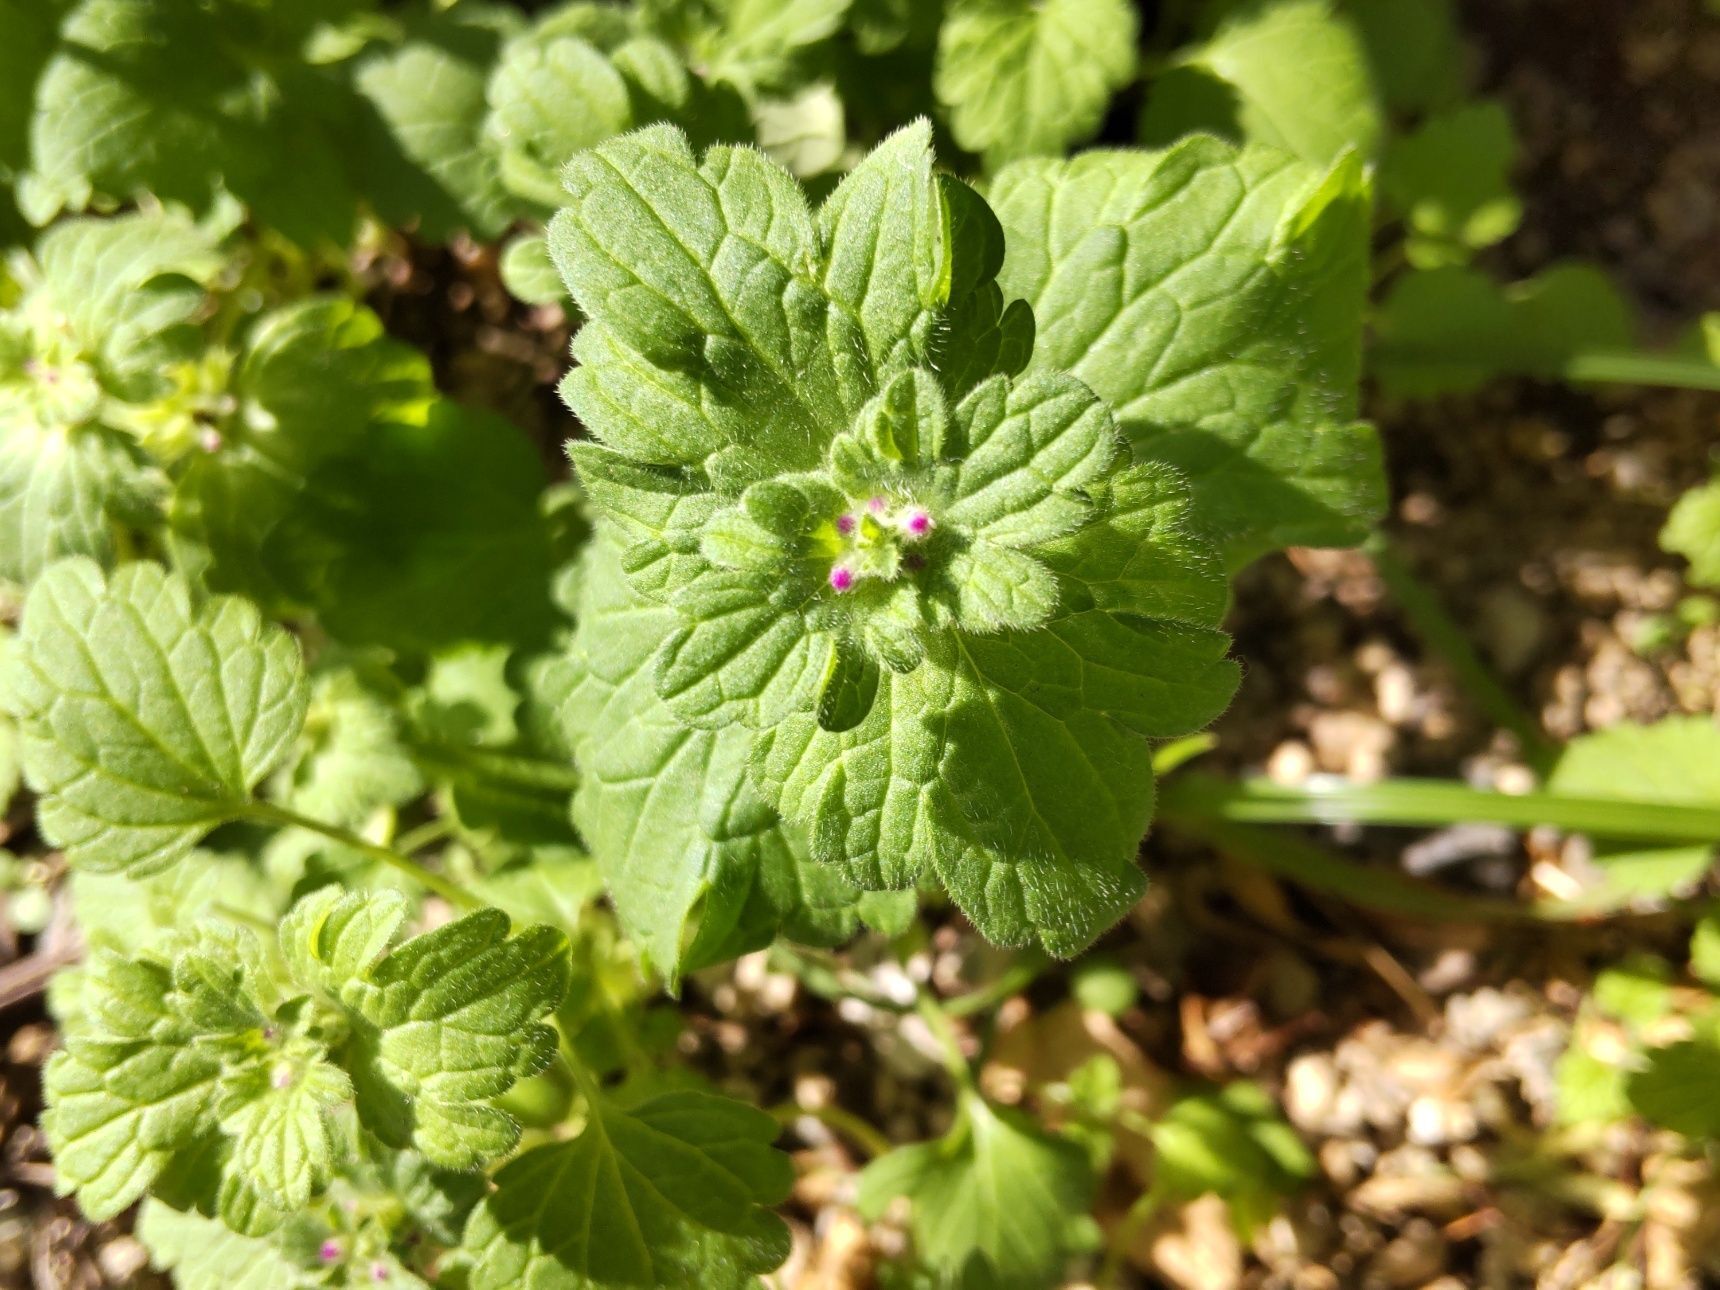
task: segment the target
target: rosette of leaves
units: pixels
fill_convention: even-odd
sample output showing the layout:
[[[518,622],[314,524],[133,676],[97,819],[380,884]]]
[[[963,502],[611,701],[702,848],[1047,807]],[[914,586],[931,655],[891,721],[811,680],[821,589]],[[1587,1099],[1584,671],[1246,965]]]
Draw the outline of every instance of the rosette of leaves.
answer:
[[[654,126],[577,156],[564,173],[570,201],[551,226],[551,250],[588,322],[563,392],[596,440],[572,448],[587,493],[625,540],[622,564],[637,591],[677,614],[651,665],[656,692],[680,724],[696,729],[750,731],[749,779],[812,846],[862,890],[902,889],[935,877],[990,938],[1074,954],[1129,907],[1142,887],[1133,856],[1152,812],[1151,740],[1194,730],[1224,707],[1237,678],[1216,623],[1226,600],[1221,562],[1187,524],[1187,490],[1175,470],[1133,460],[1106,406],[1080,381],[1052,370],[1018,378],[1032,351],[1033,314],[996,286],[1004,246],[997,222],[973,190],[934,174],[927,124],[903,129],[872,153],[815,213],[790,175],[755,150],[714,147],[700,161],[677,130]]]
[[[41,235],[33,256],[17,253],[7,268],[16,303],[0,312],[0,580],[25,584],[60,556],[81,554],[109,560],[129,530],[148,523],[165,484],[156,462],[176,459],[194,444],[205,417],[224,403],[225,356],[205,349],[193,321],[206,300],[205,285],[224,263],[212,237],[182,216],[156,211],[100,220],[71,220]]]
[[[253,1235],[272,1230],[324,1192],[361,1152],[360,1128],[391,1150],[414,1150],[438,1168],[468,1171],[513,1149],[520,1127],[491,1102],[553,1058],[556,1032],[543,1022],[566,990],[569,964],[566,938],[549,927],[532,927],[510,937],[507,916],[487,909],[402,942],[407,901],[393,893],[350,893],[324,887],[291,909],[270,948],[247,930],[210,922],[140,952],[98,952],[82,985],[82,1010],[46,1071],[46,1126],[60,1184],[93,1217],[112,1216],[150,1190],[219,1215],[232,1230]]]

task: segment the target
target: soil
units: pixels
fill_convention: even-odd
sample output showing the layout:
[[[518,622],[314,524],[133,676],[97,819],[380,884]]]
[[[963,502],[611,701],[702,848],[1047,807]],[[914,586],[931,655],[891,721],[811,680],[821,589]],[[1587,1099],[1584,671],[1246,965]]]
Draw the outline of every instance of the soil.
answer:
[[[1240,1238],[1212,1199],[1159,1212],[1130,1247],[1124,1285],[1203,1290],[1237,1287],[1678,1287],[1720,1282],[1720,1184],[1673,1140],[1630,1126],[1579,1133],[1553,1125],[1552,1070],[1595,969],[1636,948],[1678,955],[1686,929],[1675,914],[1579,926],[1488,926],[1387,919],[1301,889],[1162,831],[1146,845],[1152,893],[1101,949],[1133,974],[1141,1000],[1114,1020],[1071,1004],[1068,970],[1054,968],[972,1028],[988,1090],[1004,1101],[1102,1051],[1120,1061],[1132,1104],[1150,1115],[1178,1080],[1254,1080],[1275,1098],[1319,1163],[1313,1184],[1249,1238]],[[1670,502],[1720,464],[1720,394],[1566,387],[1520,380],[1469,397],[1409,406],[1372,398],[1394,481],[1387,532],[1400,557],[1470,635],[1514,699],[1558,739],[1624,721],[1720,711],[1720,627],[1703,627],[1657,652],[1637,648],[1644,624],[1689,591],[1655,539]],[[1517,122],[1525,224],[1487,266],[1515,278],[1573,256],[1602,264],[1636,301],[1654,341],[1720,301],[1720,23],[1694,0],[1464,0],[1479,83]],[[1319,771],[1368,779],[1392,772],[1522,785],[1531,775],[1510,735],[1497,730],[1399,614],[1364,553],[1296,551],[1261,561],[1238,581],[1232,625],[1247,675],[1207,764],[1294,780]],[[911,1016],[816,996],[762,955],[690,986],[688,1057],[736,1093],[765,1105],[840,1106],[901,1142],[941,1130],[949,1102],[932,1039]],[[449,391],[504,405],[557,463],[570,422],[553,395],[569,328],[556,309],[521,310],[501,291],[487,247],[382,256],[376,300],[392,330],[427,346]],[[156,1285],[123,1222],[91,1226],[57,1198],[38,1130],[38,1068],[53,1039],[37,992],[0,994],[0,1288]],[[796,1250],[776,1283],[799,1290],[860,1290],[900,1236],[885,1224],[868,1231],[851,1208],[858,1148],[817,1118],[800,1117],[784,1139],[801,1168],[790,1208]],[[1580,842],[1473,828],[1439,832],[1322,831],[1323,844],[1474,892],[1556,896],[1585,879]],[[953,918],[903,965],[882,961],[863,943],[850,961],[887,996],[903,973],[953,990],[996,973],[999,957]],[[43,944],[0,934],[0,985],[24,977]],[[1101,1218],[1120,1214],[1139,1184],[1127,1149],[1101,1195]],[[1620,1204],[1648,1197],[1647,1221],[1622,1222]]]

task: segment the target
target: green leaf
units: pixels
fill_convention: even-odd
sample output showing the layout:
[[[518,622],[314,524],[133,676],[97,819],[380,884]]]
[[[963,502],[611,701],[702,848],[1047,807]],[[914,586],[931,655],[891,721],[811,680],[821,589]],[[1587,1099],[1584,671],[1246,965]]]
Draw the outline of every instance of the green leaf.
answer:
[[[717,148],[698,167],[683,135],[666,127],[651,127],[576,157],[563,176],[571,199],[550,226],[551,253],[589,322],[578,334],[564,394],[593,435],[620,452],[660,464],[716,466],[730,445],[748,444],[748,454],[729,453],[726,468],[748,474],[754,460],[811,466],[826,409],[848,403],[832,352],[813,329],[830,311],[812,286],[796,276],[813,256],[814,230],[803,196],[787,174],[756,152]],[[701,395],[706,382],[723,398],[715,403]],[[747,237],[728,239],[730,221]]]
[[[425,356],[383,336],[380,321],[362,306],[343,299],[312,299],[275,312],[258,325],[236,381],[240,410],[226,441],[192,461],[176,487],[170,518],[181,558],[201,568],[213,587],[245,592],[278,612],[316,612],[330,632],[350,644],[381,644],[418,654],[461,640],[533,643],[547,636],[556,616],[549,600],[551,534],[538,505],[545,485],[544,467],[526,438],[508,422],[434,398]]]
[[[0,580],[27,586],[57,559],[85,555],[105,565],[113,562],[117,548],[116,533],[147,514],[161,491],[158,477],[121,435],[102,427],[54,428],[17,424],[0,427]]]
[[[1197,521],[1222,535],[1232,566],[1285,544],[1338,545],[1359,541],[1385,502],[1377,442],[1371,428],[1356,424],[1362,308],[1367,284],[1368,192],[1353,158],[1324,174],[1272,150],[1196,138],[1162,153],[1091,152],[1068,162],[1021,162],[1004,170],[989,189],[1009,246],[999,281],[1031,302],[1039,324],[1032,370],[1066,370],[1107,400],[1138,455],[1174,466],[1190,477]]]
[[[1473,268],[1449,267],[1405,274],[1394,283],[1380,309],[1374,342],[1374,370],[1384,389],[1410,398],[1471,391],[1500,375],[1515,374],[1559,378],[1567,360],[1582,350],[1629,346],[1636,327],[1628,304],[1604,274],[1583,264],[1556,265],[1529,279],[1501,287]]]
[[[840,168],[847,142],[844,106],[834,86],[824,81],[805,88],[789,98],[760,101],[755,112],[759,146],[799,179],[824,175]]]
[[[1371,156],[1382,134],[1383,121],[1362,39],[1348,17],[1336,11],[1330,0],[1232,0],[1217,7],[1222,16],[1209,36],[1180,54],[1176,65],[1152,84],[1139,130],[1143,143],[1165,145],[1185,134],[1201,130],[1282,149],[1316,166],[1327,166],[1349,149]]]
[[[910,1204],[910,1225],[920,1259],[942,1278],[958,1285],[977,1275],[980,1284],[1026,1288],[1055,1283],[1072,1252],[1085,1244],[1087,1214],[1095,1184],[1085,1152],[1073,1142],[1045,1133],[1020,1113],[992,1106],[971,1092],[962,1098],[957,1127],[942,1140],[901,1147],[874,1161],[861,1173],[857,1204],[865,1217],[876,1221],[899,1196]]]
[[[183,863],[147,876],[77,869],[70,874],[70,887],[78,922],[89,946],[128,952],[146,949],[179,926],[213,916],[217,906],[268,921],[278,914],[278,895],[248,855],[198,850]]]
[[[357,1123],[395,1148],[416,1147],[433,1165],[468,1170],[512,1148],[519,1126],[490,1102],[549,1062],[555,1033],[542,1023],[566,989],[569,967],[565,937],[544,926],[507,938],[507,917],[490,909],[394,945],[407,906],[400,896],[322,888],[297,904],[280,924],[278,961],[245,933],[211,921],[146,949],[96,954],[81,992],[82,1011],[66,1027],[66,1048],[49,1064],[45,1121],[62,1182],[94,1217],[115,1214],[154,1185],[207,1211],[215,1205],[230,1228],[252,1235],[271,1229],[321,1195],[357,1148]]]
[[[566,937],[549,927],[530,927],[509,938],[509,920],[500,910],[483,910],[402,943],[377,960],[399,918],[398,905],[383,897],[347,896],[326,888],[301,902],[283,926],[283,947],[342,1003],[355,1026],[345,1060],[353,1081],[359,1117],[382,1141],[399,1148],[411,1146],[438,1167],[466,1170],[509,1151],[518,1139],[519,1125],[489,1102],[548,1064],[555,1052],[555,1031],[542,1022],[566,990],[569,968]]]
[[[1275,1103],[1256,1085],[1239,1082],[1211,1092],[1192,1093],[1176,1100],[1153,1125],[1151,1135],[1155,1156],[1154,1186],[1170,1197],[1188,1199],[1214,1192],[1253,1213],[1263,1208],[1263,1203],[1291,1193],[1316,1174],[1316,1162],[1280,1114]]]
[[[292,541],[319,517],[299,518],[310,479],[321,463],[361,451],[387,424],[423,424],[435,394],[426,356],[386,337],[378,317],[358,303],[340,298],[315,298],[271,312],[255,323],[233,381],[239,406],[220,441],[191,460],[176,489],[169,521],[185,557],[203,567],[207,579],[220,589],[240,591],[265,604],[285,610],[314,600],[318,588],[294,566]],[[318,574],[328,554],[319,551]]]
[[[30,132],[31,171],[20,183],[23,203],[34,222],[45,225],[62,209],[108,208],[144,193],[206,211],[223,191],[234,193],[265,221],[299,241],[327,240],[344,244],[353,229],[356,197],[341,144],[341,112],[324,110],[347,101],[338,76],[303,59],[302,48],[317,15],[303,6],[222,5],[217,14],[193,0],[82,0],[63,23],[58,47],[40,74]],[[295,161],[289,183],[275,163],[289,149]]]
[[[382,683],[352,667],[323,668],[312,676],[309,704],[295,759],[274,778],[271,794],[298,812],[333,823],[358,827],[379,807],[397,807],[420,795],[427,785],[406,744],[404,722],[394,700]]]
[[[135,1231],[150,1253],[152,1267],[172,1274],[179,1290],[308,1290],[317,1284],[317,1277],[298,1268],[270,1241],[235,1233],[218,1221],[194,1212],[183,1212],[151,1198],[139,1210]]]
[[[1373,80],[1387,107],[1396,112],[1414,113],[1447,106],[1461,94],[1467,77],[1462,42],[1451,0],[1344,0],[1343,10],[1353,22],[1365,46]]]
[[[588,549],[571,664],[578,679],[563,708],[582,777],[573,804],[573,820],[600,867],[623,926],[673,988],[684,968],[761,946],[780,929],[797,939],[831,943],[854,931],[853,891],[835,870],[809,862],[803,833],[787,827],[751,786],[746,773],[750,737],[743,728],[697,729],[681,724],[656,693],[651,662],[676,619],[673,611],[645,599],[625,581],[611,539],[600,538]],[[687,931],[702,903],[697,935],[690,944]]]
[[[1568,744],[1547,779],[1548,790],[1578,796],[1638,801],[1709,805],[1720,803],[1720,727],[1708,717],[1671,717],[1650,725],[1622,724],[1576,738]],[[1712,867],[1713,846],[1653,848],[1615,846],[1599,846],[1595,857],[1607,876],[1608,887],[1617,894],[1663,897],[1692,886]]]
[[[39,795],[38,820],[44,832],[78,864],[141,873],[165,867],[188,852],[211,828],[245,813],[255,786],[283,759],[297,736],[306,710],[307,690],[297,644],[285,631],[263,622],[252,605],[231,597],[196,603],[185,580],[149,563],[124,566],[108,582],[93,563],[78,558],[53,565],[37,582],[27,602],[18,644],[7,678],[4,699],[23,729],[26,778]]]
[[[517,32],[518,16],[482,6],[468,5],[410,22],[399,45],[370,50],[357,61],[353,83],[376,113],[361,139],[362,154],[374,177],[369,186],[373,199],[392,224],[418,219],[427,237],[441,241],[463,226],[482,238],[500,234],[520,201],[504,187],[500,157],[486,134],[488,76],[497,63],[504,38]]]
[[[519,735],[518,716],[522,699],[508,678],[508,664],[513,652],[507,645],[464,644],[438,652],[432,659],[414,712],[418,722],[435,740],[450,744],[473,747],[504,747],[514,743]]]
[[[1689,562],[1688,580],[1696,585],[1720,587],[1720,477],[1690,490],[1680,497],[1668,517],[1659,537],[1661,548]]]
[[[786,1198],[793,1177],[788,1158],[770,1147],[779,1130],[770,1115],[714,1095],[692,1091],[669,1093],[625,1109],[604,1098],[593,1101],[586,1129],[572,1141],[532,1148],[496,1175],[496,1189],[469,1223],[464,1244],[474,1259],[473,1290],[529,1285],[545,1290],[698,1285],[714,1290],[743,1290],[783,1261],[789,1250],[789,1232],[766,1207]]]
[[[100,219],[66,220],[43,234],[36,245],[36,272],[24,275],[30,291],[21,308],[37,328],[37,352],[56,350],[51,337],[68,341],[71,354],[54,353],[59,362],[74,356],[95,367],[99,380],[132,394],[139,379],[151,386],[161,380],[154,368],[182,353],[175,328],[189,321],[206,300],[203,288],[226,263],[209,231],[170,211],[147,211]]]
[[[908,676],[883,675],[871,714],[859,727],[839,734],[821,730],[812,717],[794,716],[759,737],[754,770],[780,796],[786,816],[807,822],[816,859],[839,864],[864,888],[906,888],[924,873],[935,875],[989,939],[1005,945],[1037,940],[1055,955],[1074,955],[1137,900],[1144,882],[1132,859],[1152,812],[1151,748],[1138,736],[1199,727],[1223,709],[1236,679],[1219,634],[1192,630],[1188,655],[1170,663],[1160,640],[1108,615],[1090,612],[1055,621],[1044,631],[961,638],[951,649],[935,651]]]
[[[939,100],[950,112],[951,133],[963,148],[983,154],[989,167],[1025,156],[1056,155],[1096,134],[1112,95],[1135,78],[1138,19],[1128,0],[956,0],[940,31],[933,85]]]
[[[232,1070],[250,1060],[267,1021],[250,998],[255,978],[242,959],[254,951],[238,939],[211,934],[170,947],[166,953],[126,957],[102,951],[88,965],[84,994],[89,1013],[84,1025],[67,1033],[65,1048],[51,1059],[43,1075],[47,1105],[43,1125],[53,1151],[59,1187],[77,1192],[84,1211],[94,1219],[107,1218],[129,1206],[153,1184],[175,1154],[214,1130]]]
[[[1405,250],[1410,264],[1424,268],[1465,261],[1471,252],[1502,240],[1517,229],[1523,208],[1510,187],[1510,170],[1516,143],[1506,109],[1493,102],[1474,102],[1430,117],[1413,132],[1390,141],[1381,164],[1380,179],[1382,197],[1405,216],[1410,231]]]
[[[503,248],[498,264],[498,271],[507,290],[518,299],[533,305],[559,304],[567,300],[567,292],[550,256],[546,235],[540,232],[527,232],[513,238]]]
[[[965,453],[957,467],[947,519],[970,530],[978,540],[1023,548],[1053,540],[1081,526],[1088,517],[1089,503],[1084,490],[1104,476],[1120,445],[1109,410],[1085,385],[1063,373],[1043,373],[1015,382],[995,376],[971,392],[956,411],[956,430]]]
[[[209,236],[180,216],[157,212],[64,222],[39,238],[34,259],[20,257],[14,267],[22,293],[15,306],[0,313],[0,579],[25,585],[62,555],[85,555],[110,564],[124,529],[150,526],[155,519],[165,482],[127,435],[166,460],[185,448],[189,421],[172,416],[167,401],[174,375],[188,369],[187,322],[205,301],[201,285],[222,264]]]
[[[511,191],[532,202],[553,209],[561,196],[556,173],[575,153],[622,132],[633,124],[628,84],[606,56],[586,41],[569,35],[547,39],[522,39],[509,46],[488,82],[486,96],[490,110],[485,129],[499,151],[500,179]]]
[[[620,561],[634,589],[675,614],[653,664],[657,696],[679,726],[716,732],[750,727],[753,748],[731,754],[813,850],[863,889],[902,888],[935,873],[989,937],[1074,953],[1122,912],[1141,886],[1133,861],[1153,800],[1147,741],[1220,711],[1235,682],[1214,624],[1225,599],[1216,555],[1180,519],[1187,497],[1171,469],[1139,475],[1126,459],[1109,412],[1088,387],[1051,369],[1012,380],[1022,356],[969,330],[1007,318],[993,274],[1004,252],[997,224],[970,188],[934,181],[925,126],[892,135],[812,215],[791,179],[756,155],[713,148],[699,164],[679,134],[654,128],[601,145],[568,168],[573,206],[556,216],[551,245],[589,324],[581,331],[565,395],[603,444],[575,450],[590,498],[630,542]],[[704,875],[661,861],[651,871],[661,899],[655,955],[672,951]],[[958,352],[956,385],[938,363]],[[644,784],[652,773],[636,765],[624,777]],[[586,660],[609,652],[595,633]]]
[[[1720,991],[1720,915],[1708,914],[1698,921],[1692,935],[1689,951],[1691,974],[1711,990]]]
[[[1625,1087],[1631,1107],[1653,1123],[1694,1139],[1710,1139],[1720,1134],[1720,1090],[1714,1075],[1720,1067],[1720,1050],[1709,1036],[1648,1051],[1646,1068],[1631,1073]]]
[[[230,1170],[263,1197],[271,1207],[287,1213],[302,1208],[329,1185],[344,1146],[330,1120],[334,1108],[352,1099],[352,1084],[344,1072],[320,1059],[295,1063],[281,1062],[270,1069],[253,1071],[245,1086],[226,1091],[227,1107],[221,1110],[221,1130],[233,1140]]]
[[[706,69],[713,79],[732,82],[748,95],[787,87],[812,51],[839,30],[851,0],[698,0],[678,4],[652,0],[645,6],[672,15],[667,23],[689,47],[690,63]]]
[[[1621,963],[1602,970],[1596,975],[1591,995],[1596,1010],[1604,1016],[1623,1022],[1631,1031],[1639,1031],[1663,1020],[1672,1011],[1674,1000],[1671,985],[1671,971],[1665,960],[1651,954],[1636,953],[1629,956]]]
[[[1555,1066],[1558,1121],[1563,1124],[1606,1123],[1627,1118],[1632,1114],[1626,1088],[1629,1073],[1616,1063],[1604,1059],[1582,1044],[1580,1030],[1578,1036],[1559,1058]]]

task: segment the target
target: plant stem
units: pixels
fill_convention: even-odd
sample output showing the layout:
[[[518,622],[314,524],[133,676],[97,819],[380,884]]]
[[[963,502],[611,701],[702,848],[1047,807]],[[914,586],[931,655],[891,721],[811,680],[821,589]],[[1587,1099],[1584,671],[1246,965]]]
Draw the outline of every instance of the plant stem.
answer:
[[[1442,657],[1456,676],[1460,687],[1492,722],[1516,736],[1525,759],[1536,769],[1545,769],[1557,757],[1557,745],[1546,738],[1537,721],[1524,711],[1483,661],[1465,633],[1431,589],[1416,576],[1388,538],[1376,531],[1363,546],[1385,585],[1412,628],[1430,650]]]
[[[820,997],[835,1001],[851,997],[882,1011],[904,1014],[914,1010],[912,1005],[884,994],[869,978],[843,965],[834,954],[780,941],[769,949],[773,965],[793,975],[809,990]]]
[[[1545,825],[1609,840],[1680,845],[1720,843],[1720,807],[1606,798],[1541,791],[1513,794],[1472,788],[1460,782],[1403,777],[1365,784],[1336,777],[1318,777],[1300,785],[1282,785],[1258,777],[1230,783],[1207,774],[1185,773],[1164,786],[1161,809],[1182,818],[1204,818],[1241,823],[1349,823],[1407,827],[1436,827],[1464,823],[1492,823],[1521,828]]]
[[[992,981],[967,992],[943,1001],[941,1008],[946,1017],[962,1018],[993,1009],[1031,984],[1052,962],[1042,951],[1031,949],[1022,952],[1008,968]]]
[[[396,837],[392,847],[401,854],[411,856],[433,844],[451,836],[456,829],[452,817],[442,816],[426,822]]]
[[[1625,349],[1595,349],[1577,352],[1566,359],[1559,372],[1563,379],[1575,383],[1631,384],[1713,391],[1720,391],[1720,365],[1701,357],[1672,354],[1661,354]]]
[[[426,769],[443,773],[462,772],[481,778],[504,782],[523,789],[549,793],[572,793],[579,785],[579,775],[572,767],[540,758],[480,748],[465,747],[442,743],[414,742],[411,747],[412,757]]]
[[[470,910],[484,907],[479,898],[396,850],[373,842],[350,830],[302,815],[269,802],[254,802],[245,813],[246,818],[265,825],[299,828],[316,833],[369,858],[388,865],[457,907]]]
[[[811,1117],[850,1140],[869,1159],[888,1154],[894,1146],[883,1133],[863,1118],[839,1106],[810,1107],[796,1102],[780,1104],[770,1112],[777,1121],[786,1127],[802,1116]]]
[[[978,1096],[972,1069],[950,1016],[928,989],[922,989],[916,997],[915,1009],[944,1049],[944,1066],[961,1091]]]
[[[227,921],[243,925],[266,937],[274,937],[278,931],[278,923],[222,902],[217,902],[211,907],[214,913]]]
[[[1095,1284],[1103,1290],[1114,1290],[1118,1286],[1130,1246],[1158,1207],[1159,1197],[1157,1191],[1149,1190],[1142,1193],[1126,1212],[1113,1229],[1102,1264],[1095,1279]]]

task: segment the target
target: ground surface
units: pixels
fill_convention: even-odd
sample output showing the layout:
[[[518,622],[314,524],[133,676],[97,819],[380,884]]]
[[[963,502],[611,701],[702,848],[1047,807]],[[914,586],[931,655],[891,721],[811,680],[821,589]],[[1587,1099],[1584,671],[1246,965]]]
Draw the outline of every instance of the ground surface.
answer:
[[[1049,971],[974,1032],[991,1042],[986,1084],[999,1097],[1097,1051],[1121,1061],[1133,1104],[1150,1115],[1176,1078],[1254,1079],[1278,1099],[1321,1166],[1309,1191],[1245,1244],[1211,1200],[1161,1214],[1130,1248],[1128,1284],[1215,1290],[1237,1285],[1410,1287],[1627,1285],[1615,1262],[1657,1288],[1720,1280],[1720,1188],[1649,1134],[1550,1131],[1551,1070],[1593,970],[1636,946],[1678,951],[1678,920],[1645,918],[1580,928],[1416,923],[1379,917],[1283,884],[1161,830],[1146,848],[1154,892],[1105,946],[1140,982],[1141,1003],[1113,1021],[1072,1008],[1063,974]],[[1642,619],[1679,599],[1679,572],[1653,540],[1671,499],[1709,473],[1720,437],[1720,396],[1674,392],[1580,391],[1521,381],[1470,398],[1406,408],[1376,401],[1395,489],[1388,531],[1403,559],[1446,603],[1519,702],[1561,738],[1619,721],[1720,708],[1720,628],[1646,658],[1631,648]],[[1720,302],[1720,25],[1691,0],[1475,0],[1465,6],[1481,83],[1508,105],[1521,133],[1526,221],[1492,266],[1513,277],[1573,255],[1606,265],[1660,331]],[[1232,627],[1248,674],[1210,764],[1295,779],[1314,771],[1462,776],[1483,784],[1521,780],[1518,752],[1416,642],[1363,554],[1299,552],[1263,561],[1240,581]],[[817,999],[757,956],[690,989],[691,1058],[729,1087],[762,1103],[838,1104],[904,1141],[941,1128],[948,1098],[925,1034],[893,1014]],[[66,933],[25,942],[0,930],[0,1286],[146,1285],[141,1248],[117,1224],[91,1228],[55,1199],[35,1119],[39,1060],[53,1040],[40,1011],[39,969],[69,943]],[[554,311],[523,315],[505,299],[481,250],[379,262],[377,300],[392,328],[429,347],[450,390],[497,402],[539,432],[549,458],[567,428],[551,393],[566,330]],[[1433,836],[1379,831],[1331,840],[1376,863],[1406,867],[1468,891],[1557,896],[1584,880],[1580,845],[1471,828]],[[791,1211],[798,1242],[781,1284],[815,1290],[865,1287],[891,1233],[867,1235],[850,1208],[856,1154],[816,1122],[796,1120],[786,1141],[803,1165]],[[952,922],[906,968],[949,986],[996,971],[983,944]],[[1649,1191],[1651,1221],[1627,1227],[1611,1217],[1619,1200]],[[1135,1187],[1125,1164],[1107,1184],[1101,1216],[1125,1206]],[[886,989],[895,966],[868,969]]]

